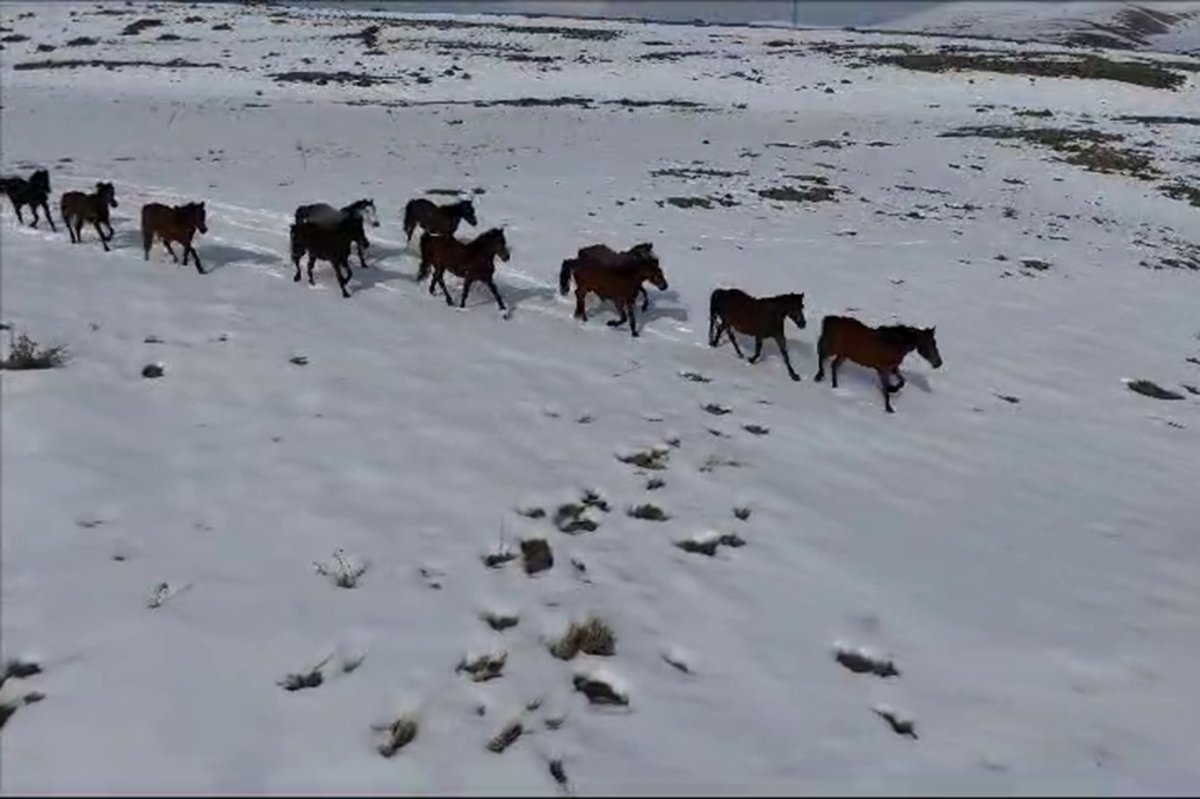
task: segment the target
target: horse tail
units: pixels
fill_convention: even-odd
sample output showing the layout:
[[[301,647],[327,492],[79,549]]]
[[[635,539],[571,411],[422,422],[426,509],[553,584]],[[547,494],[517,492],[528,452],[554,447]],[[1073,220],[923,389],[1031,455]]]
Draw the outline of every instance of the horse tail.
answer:
[[[294,263],[298,263],[304,249],[300,240],[299,233],[299,226],[296,224],[291,224],[289,231],[289,240],[291,257]]]
[[[403,224],[407,240],[411,241],[412,234],[417,224],[416,213],[416,200],[411,200],[406,204]]]
[[[716,346],[716,337],[714,334],[717,328],[717,320],[721,312],[721,308],[722,290],[718,288],[713,290],[710,295],[710,301],[709,305],[710,317],[709,340],[711,346]]]
[[[560,271],[559,282],[560,293],[565,296],[569,293],[571,280],[574,268],[578,265],[578,259],[567,259],[562,262],[562,266]]]

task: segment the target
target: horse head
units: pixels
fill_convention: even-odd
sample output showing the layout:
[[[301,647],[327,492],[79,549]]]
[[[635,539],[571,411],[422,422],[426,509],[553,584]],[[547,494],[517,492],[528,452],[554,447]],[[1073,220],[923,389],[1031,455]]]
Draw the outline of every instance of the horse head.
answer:
[[[31,176],[29,182],[31,186],[48,194],[51,190],[48,170],[43,168],[35,171]]]
[[[115,188],[111,182],[101,182],[96,184],[96,193],[103,205],[113,208],[118,207],[118,203],[115,197]]]
[[[786,316],[792,320],[798,328],[802,329],[806,327],[806,319],[804,315],[804,293],[789,293],[784,296],[784,307]]]
[[[664,291],[668,289],[668,283],[656,257],[651,260],[644,261],[640,266],[639,271],[659,289]]]
[[[191,203],[189,206],[189,212],[197,230],[202,234],[207,234],[208,231],[206,223],[206,206],[204,201],[197,203]]]
[[[478,223],[474,206],[471,200],[463,199],[456,206],[457,212],[461,218],[472,226],[477,226]]]
[[[379,227],[380,224],[377,215],[377,211],[373,199],[363,199],[354,203],[352,207],[357,215],[373,227]]]
[[[488,231],[490,251],[493,255],[498,256],[504,262],[509,262],[511,255],[507,242],[503,228],[494,228]]]
[[[936,326],[919,330],[918,335],[917,352],[936,369],[941,367],[943,362],[939,352],[935,336]]]

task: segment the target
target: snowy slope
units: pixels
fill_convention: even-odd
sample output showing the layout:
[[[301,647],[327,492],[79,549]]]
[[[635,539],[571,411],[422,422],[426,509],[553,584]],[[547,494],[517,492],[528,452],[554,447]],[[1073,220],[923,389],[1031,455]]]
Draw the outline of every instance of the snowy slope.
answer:
[[[1196,271],[1144,268],[1196,239],[1196,209],[1131,178],[1091,173],[1011,142],[937,136],[965,124],[1024,123],[1017,110],[1052,108],[1058,124],[1086,124],[1150,139],[1162,169],[1195,177],[1200,148],[1192,126],[1119,122],[1120,114],[1169,115],[1200,100],[1195,78],[1176,93],[1109,82],[927,74],[843,64],[822,43],[878,45],[880,36],[809,32],[778,48],[779,31],[468,18],[385,19],[374,44],[358,39],[364,19],[200,5],[5,4],[3,45],[3,172],[49,166],[57,195],[109,179],[117,186],[114,251],[19,225],[6,204],[0,234],[0,322],[73,352],[65,369],[1,373],[2,657],[40,664],[41,673],[0,686],[0,701],[46,695],[17,709],[0,732],[0,788],[10,793],[195,791],[556,794],[555,760],[575,793],[1189,792],[1200,787],[1192,730],[1200,710],[1192,666],[1200,652],[1199,399],[1181,387],[1200,383]],[[477,190],[480,229],[505,224],[514,258],[497,272],[509,319],[481,288],[460,311],[418,285],[399,219],[405,201],[430,189]],[[839,389],[811,381],[821,316],[849,312],[872,323],[936,325],[945,366],[936,372],[913,355],[894,415],[883,414],[873,372],[845,365]],[[557,289],[558,264],[584,243],[653,241],[668,278],[634,340],[595,299],[586,324]],[[383,221],[344,301],[322,263],[316,287],[292,283],[285,230],[297,204],[374,197]],[[787,332],[802,383],[789,381],[773,344],[754,367],[706,344],[708,293],[723,284],[761,294],[806,291],[809,326]],[[173,265],[159,246],[143,261],[135,220],[143,202],[206,199],[210,231],[196,246],[211,274]],[[617,637],[614,655],[555,659],[546,642],[591,613],[607,619]],[[608,499],[596,530],[569,535],[516,509],[553,509],[590,487]],[[554,567],[527,577],[519,559],[490,570],[481,558],[528,535],[547,538]],[[604,675],[628,694],[628,707],[594,707],[572,685],[578,673]],[[221,64],[225,68],[138,66],[20,69],[22,63],[65,58]],[[757,192],[812,180],[837,188],[837,202],[776,203]],[[405,713],[419,720],[418,736],[391,759],[380,756],[378,726]],[[368,567],[355,588],[340,588],[313,569],[340,549]],[[898,676],[853,673],[833,657],[837,645],[893,660]],[[503,676],[479,683],[454,669],[466,655],[506,650]],[[270,77],[300,70],[378,75],[377,85],[291,83]],[[707,532],[737,533],[747,544],[706,557],[672,545]],[[617,456],[659,444],[670,454],[665,470],[641,472]],[[329,657],[321,685],[289,693],[276,683]],[[1186,395],[1170,403],[1128,391],[1122,379],[1147,378]],[[485,744],[515,718],[526,732],[502,754]],[[671,517],[659,523],[625,515],[638,503],[655,503]],[[665,200],[682,195],[738,203],[681,209]],[[520,623],[499,633],[479,619],[482,614],[516,614]],[[877,710],[915,722],[916,739],[895,733]],[[165,23],[124,37],[120,29],[142,17]],[[140,377],[148,362],[165,365],[161,379]]]
[[[1081,2],[1013,2],[961,1],[940,4],[874,27],[891,30],[987,37],[1068,45],[1082,45],[1109,48],[1200,54],[1200,2],[1155,2],[1135,3],[1092,0]]]

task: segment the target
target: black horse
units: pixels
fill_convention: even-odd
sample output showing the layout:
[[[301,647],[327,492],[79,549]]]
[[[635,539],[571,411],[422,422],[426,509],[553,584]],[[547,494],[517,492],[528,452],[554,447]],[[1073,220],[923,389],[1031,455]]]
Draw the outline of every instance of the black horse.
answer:
[[[338,210],[325,203],[318,203],[301,206],[295,210],[295,224],[310,222],[326,226],[335,227],[347,216],[354,216],[374,227],[379,226],[375,205],[372,199],[360,199]],[[365,235],[364,225],[359,225],[359,236],[355,242],[361,267],[368,268],[363,251],[371,245]]]
[[[51,190],[48,170],[38,168],[27,180],[18,176],[6,176],[0,179],[0,192],[9,197],[19,221],[24,224],[21,208],[26,205],[31,207],[33,218],[30,227],[37,227],[39,221],[38,208],[42,209],[52,230],[56,230],[47,201]]]

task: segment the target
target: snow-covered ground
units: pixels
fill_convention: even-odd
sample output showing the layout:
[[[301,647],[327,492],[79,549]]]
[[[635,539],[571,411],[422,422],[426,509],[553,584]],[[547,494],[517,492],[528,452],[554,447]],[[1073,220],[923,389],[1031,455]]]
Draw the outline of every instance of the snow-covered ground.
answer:
[[[1196,75],[1178,92],[1113,83],[850,67],[821,42],[880,44],[880,35],[477,18],[475,28],[384,19],[375,45],[353,37],[365,20],[224,6],[3,4],[3,64],[3,172],[50,167],[57,233],[20,226],[4,202],[0,322],[72,352],[64,369],[2,373],[2,656],[41,666],[0,689],[15,711],[0,732],[0,786],[6,792],[558,793],[553,761],[573,792],[1191,793],[1200,788],[1194,663],[1200,654],[1200,400],[1182,386],[1200,384],[1199,272],[1145,268],[1197,241],[1197,209],[1139,179],[1087,172],[1024,143],[937,135],[970,124],[1086,125],[1144,140],[1167,177],[1197,175],[1196,127],[1116,121],[1119,115],[1169,115],[1200,106]],[[399,219],[405,202],[431,189],[478,190],[479,229],[504,224],[514,257],[497,272],[509,318],[481,286],[460,311],[418,285]],[[811,380],[821,317],[849,312],[871,323],[935,324],[945,367],[936,371],[912,355],[894,415],[884,414],[873,372],[846,364],[838,390]],[[558,264],[583,244],[653,242],[668,279],[634,340],[593,298],[590,322],[578,323],[557,288]],[[322,263],[317,288],[292,282],[285,232],[297,204],[374,197],[383,222],[345,301]],[[805,291],[809,326],[787,332],[802,383],[791,382],[772,343],[754,367],[706,344],[709,291],[734,285],[758,295]],[[196,246],[210,274],[174,265],[159,244],[145,263],[137,231],[141,204],[205,199],[210,231]],[[101,180],[117,186],[114,251],[104,254],[92,229],[71,246],[58,216],[58,195]],[[616,633],[615,654],[555,658],[548,643],[591,614]],[[568,534],[517,509],[554,511],[589,488],[609,502],[594,531]],[[553,567],[527,577],[520,559],[489,569],[483,557],[541,535],[553,549]],[[395,79],[371,86],[278,82],[269,76],[296,70],[368,72]],[[21,69],[21,63],[67,58],[222,64],[219,68],[139,66]],[[572,684],[578,674],[605,677],[629,698],[626,707],[593,706]],[[390,759],[379,754],[379,725],[415,717],[417,737]],[[487,650],[508,652],[501,677],[477,683],[455,666]],[[827,182],[833,202],[773,202],[758,191]],[[894,662],[896,676],[857,673],[837,661],[837,646]],[[338,551],[367,569],[351,589],[316,571]],[[696,555],[673,543],[735,532],[746,544]],[[617,457],[658,444],[669,454],[663,470],[641,470]],[[1123,379],[1149,379],[1186,397],[1169,403],[1129,391]],[[289,692],[278,683],[326,660],[322,685]],[[514,719],[525,733],[500,754],[486,744]],[[662,508],[665,522],[627,516],[643,502]],[[915,737],[895,733],[880,712],[915,723]],[[119,30],[140,17],[166,23],[126,37]],[[485,614],[516,615],[517,626],[494,632]],[[710,207],[678,208],[667,197],[711,197]],[[585,98],[552,107],[495,100]],[[1053,120],[1016,116],[1025,109],[1052,109]]]
[[[1140,50],[1200,54],[1200,2],[1189,0],[1165,2],[1115,2],[1111,0],[1083,0],[1067,2],[1014,2],[1010,0],[959,0],[938,4],[873,27],[895,30],[961,35],[996,37],[1021,41],[1056,43],[1094,44]]]

